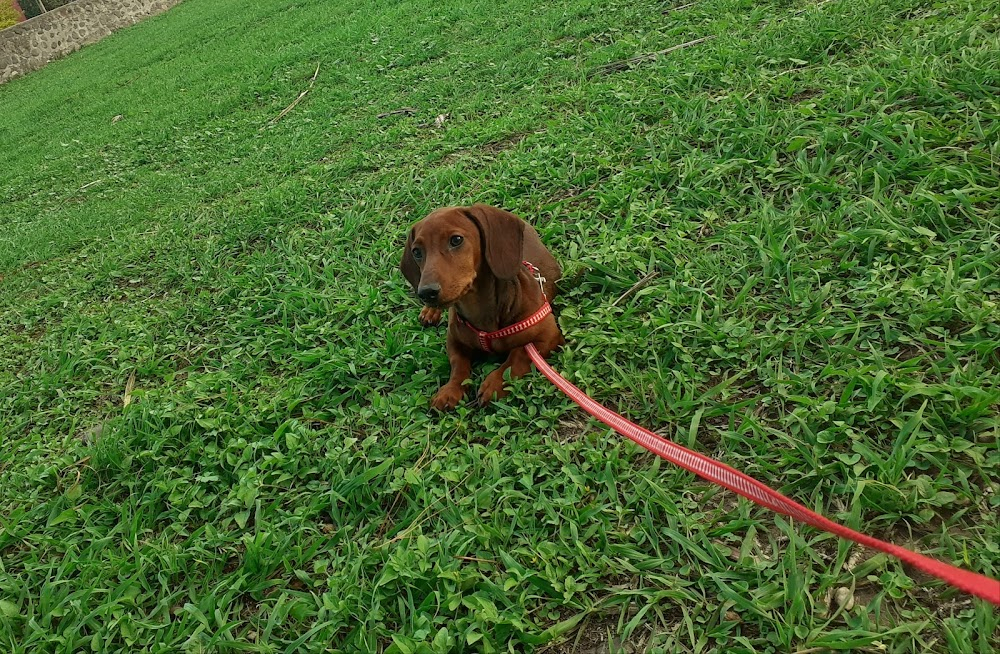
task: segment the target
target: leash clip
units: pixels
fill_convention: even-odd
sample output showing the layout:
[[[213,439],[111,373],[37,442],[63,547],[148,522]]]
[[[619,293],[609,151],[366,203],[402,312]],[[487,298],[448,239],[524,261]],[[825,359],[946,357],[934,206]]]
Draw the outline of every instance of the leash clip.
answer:
[[[548,280],[542,275],[539,269],[528,261],[521,262],[526,266],[538,284],[543,297],[547,299],[544,287],[544,283]]]
[[[538,283],[543,296],[545,297],[544,283],[547,281],[545,277],[541,276],[541,274],[536,271],[534,278]]]

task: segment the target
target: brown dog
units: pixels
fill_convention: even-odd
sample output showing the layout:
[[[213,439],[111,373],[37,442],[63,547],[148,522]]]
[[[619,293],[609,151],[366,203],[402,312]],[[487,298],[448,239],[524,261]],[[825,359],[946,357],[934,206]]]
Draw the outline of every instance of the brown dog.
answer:
[[[504,373],[508,368],[512,379],[521,377],[530,370],[531,362],[523,346],[533,342],[544,358],[564,342],[555,318],[548,310],[547,301],[554,297],[560,268],[533,228],[515,215],[487,205],[477,204],[470,207],[449,207],[436,210],[414,225],[409,234],[400,266],[401,271],[425,306],[420,313],[420,322],[426,326],[437,324],[445,308],[450,309],[446,347],[451,368],[450,380],[432,397],[431,405],[438,410],[455,408],[465,392],[464,383],[470,376],[472,357],[488,351],[509,355],[504,363],[486,377],[479,390],[478,402],[483,405],[505,396]],[[503,330],[501,335],[485,333]]]

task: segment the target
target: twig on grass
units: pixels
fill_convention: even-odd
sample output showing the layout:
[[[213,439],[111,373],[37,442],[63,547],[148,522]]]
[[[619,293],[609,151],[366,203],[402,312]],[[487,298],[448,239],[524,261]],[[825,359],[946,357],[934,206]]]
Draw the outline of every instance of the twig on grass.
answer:
[[[60,210],[72,199],[83,191],[90,187],[100,183],[104,180],[101,179],[97,179],[85,184],[75,191],[72,192],[63,198],[59,203],[55,210]]]
[[[589,77],[614,72],[625,70],[637,64],[655,60],[657,57],[671,53],[675,51],[693,46],[715,38],[715,35],[710,35],[654,52],[640,55],[600,66],[590,73]]]
[[[71,488],[78,486],[82,478],[81,468],[90,466],[88,465],[91,459],[91,456],[87,456],[65,467],[60,473],[57,483],[57,488],[62,488],[62,481],[61,479],[63,474],[71,469],[73,469],[76,475],[76,478]]]
[[[274,125],[297,106],[313,87],[318,75],[320,68],[319,62],[307,88],[300,93],[298,97],[277,116],[270,121],[267,125],[261,127],[259,131],[263,131],[267,126]]]
[[[614,301],[611,306],[616,306],[630,296],[647,285],[654,279],[659,276],[659,271],[653,271],[645,276]]]
[[[694,6],[697,2],[692,2],[675,7],[671,7],[663,10],[662,13],[667,14],[676,11],[680,11]]]
[[[398,109],[378,114],[376,118],[381,119],[395,115],[412,115],[417,113],[418,109],[411,107],[403,107]]]
[[[393,519],[396,511],[410,485],[406,484],[396,495],[376,533],[376,537],[380,539],[384,537],[393,524]],[[418,472],[422,470],[427,466],[424,463],[430,447],[429,439],[427,445],[415,464],[414,463],[413,469]],[[454,437],[454,433],[445,440],[445,441],[431,459],[432,460],[436,459],[450,443]]]
[[[448,507],[443,507],[430,514],[431,509],[435,507],[442,502],[451,498],[446,496],[442,496],[425,507],[409,526],[392,538],[373,547],[378,549],[402,540],[408,537],[410,533],[426,521],[441,514]],[[458,486],[463,486],[471,477],[473,473],[469,472],[459,483]]]

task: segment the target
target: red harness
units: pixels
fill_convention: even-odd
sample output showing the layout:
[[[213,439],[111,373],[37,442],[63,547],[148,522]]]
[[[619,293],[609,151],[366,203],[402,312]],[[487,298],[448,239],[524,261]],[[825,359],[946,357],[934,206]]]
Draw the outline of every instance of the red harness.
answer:
[[[551,306],[548,301],[544,289],[545,278],[541,276],[540,270],[528,261],[522,261],[523,265],[527,268],[539,285],[543,297],[544,303],[537,311],[527,318],[514,324],[492,332],[486,332],[478,329],[456,312],[456,319],[463,325],[475,333],[480,347],[487,352],[493,352],[492,341],[522,332],[539,323],[552,312]]]

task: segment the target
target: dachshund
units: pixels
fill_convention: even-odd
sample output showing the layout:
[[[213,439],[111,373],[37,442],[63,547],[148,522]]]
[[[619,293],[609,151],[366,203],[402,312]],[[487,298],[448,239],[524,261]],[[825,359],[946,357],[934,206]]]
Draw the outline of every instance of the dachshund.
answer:
[[[478,403],[483,406],[508,394],[504,387],[504,374],[509,369],[511,379],[521,377],[530,371],[531,361],[523,346],[532,342],[544,358],[565,342],[548,303],[556,294],[556,285],[561,273],[558,263],[544,245],[535,229],[512,213],[482,204],[465,207],[449,207],[437,209],[415,224],[409,232],[399,268],[424,305],[418,319],[426,327],[438,324],[444,310],[449,310],[446,347],[451,370],[450,378],[431,399],[431,407],[441,411],[455,408],[465,394],[465,382],[470,378],[473,359],[490,352],[508,355],[503,364],[487,376],[479,388]]]

